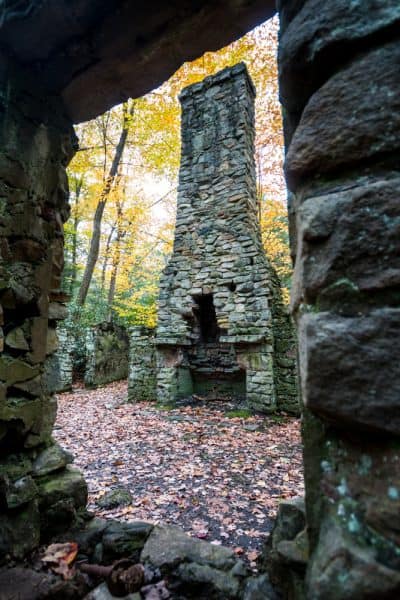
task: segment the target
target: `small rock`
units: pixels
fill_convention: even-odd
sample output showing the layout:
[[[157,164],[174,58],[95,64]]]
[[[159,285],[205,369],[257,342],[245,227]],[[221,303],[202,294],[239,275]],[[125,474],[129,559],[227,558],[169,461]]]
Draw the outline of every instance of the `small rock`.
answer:
[[[283,561],[289,564],[297,564],[305,567],[309,557],[309,546],[307,533],[305,529],[299,533],[294,540],[289,541],[283,540],[277,544],[276,551]]]
[[[8,508],[13,509],[25,504],[35,498],[38,494],[38,490],[31,476],[26,476],[17,480],[11,485],[7,491],[6,499]]]
[[[107,587],[106,583],[103,583],[97,587],[88,594],[87,594],[83,600],[113,600],[117,598],[117,597],[111,594]],[[118,599],[121,600],[141,600],[141,595],[138,593],[132,593]]]
[[[36,480],[39,488],[40,500],[40,505],[42,510],[47,508],[61,501],[68,500],[72,500],[74,507],[79,508],[85,506],[87,499],[87,485],[80,471],[68,466],[60,472],[59,472],[42,477]]]
[[[140,591],[142,597],[146,600],[168,600],[171,596],[167,588],[164,580],[160,581],[160,582],[142,587]]]
[[[59,445],[55,444],[41,452],[34,462],[33,465],[33,473],[37,476],[42,476],[61,469],[73,462],[73,455],[62,448]]]
[[[246,584],[243,597],[243,600],[278,600],[278,597],[272,586],[270,582],[267,573],[257,577],[253,577],[249,578]]]
[[[154,526],[149,523],[138,521],[134,522],[124,523],[116,521],[111,521],[110,525],[108,525],[103,535],[102,541],[103,551],[103,560],[108,563],[120,558],[124,558],[131,557],[138,561],[140,551],[144,546],[147,539]]]
[[[97,502],[98,506],[102,508],[110,509],[128,505],[132,502],[132,496],[128,490],[121,488],[115,489],[107,493],[101,498]]]
[[[240,581],[229,572],[224,572],[206,565],[202,565],[194,563],[183,563],[174,571],[173,576],[177,578],[179,589],[183,591],[188,597],[200,599],[201,598],[214,599],[234,599],[238,598]]]
[[[25,338],[24,331],[20,328],[15,328],[8,333],[5,339],[6,345],[12,348],[22,350],[29,350],[29,345]]]

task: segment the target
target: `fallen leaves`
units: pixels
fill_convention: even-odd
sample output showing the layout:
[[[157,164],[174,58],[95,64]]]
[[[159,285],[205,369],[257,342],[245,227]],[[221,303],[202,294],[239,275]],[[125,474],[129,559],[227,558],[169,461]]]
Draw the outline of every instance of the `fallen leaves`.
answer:
[[[69,542],[67,543],[56,543],[49,545],[46,549],[44,554],[41,558],[42,562],[48,564],[53,572],[61,575],[66,580],[72,578],[75,572],[72,566],[78,552],[78,545],[74,542]]]
[[[83,470],[89,486],[89,508],[100,516],[131,520],[143,520],[176,524],[192,535],[212,542],[244,549],[243,557],[255,566],[254,552],[259,552],[265,539],[269,535],[279,502],[283,498],[289,498],[303,493],[302,463],[299,420],[288,417],[277,423],[270,417],[229,418],[226,413],[233,408],[233,403],[221,402],[183,406],[169,411],[161,410],[154,404],[146,402],[126,404],[126,382],[119,382],[97,390],[76,389],[73,393],[60,395],[56,435],[58,441],[76,456],[75,464]],[[100,509],[96,503],[104,493],[121,486],[129,490],[133,497],[131,505],[114,509]]]

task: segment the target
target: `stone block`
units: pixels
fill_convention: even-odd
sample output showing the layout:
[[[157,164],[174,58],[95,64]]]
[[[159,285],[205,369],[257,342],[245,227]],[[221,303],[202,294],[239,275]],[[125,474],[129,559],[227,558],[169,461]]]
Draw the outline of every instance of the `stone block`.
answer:
[[[279,54],[280,92],[285,108],[290,111],[300,112],[306,101],[322,82],[326,80],[335,68],[340,53],[353,48],[363,48],[365,39],[391,27],[396,27],[400,21],[400,6],[390,0],[377,1],[373,0],[356,0],[352,2],[345,0],[328,0],[322,3],[318,0],[280,0],[281,14],[281,36]]]
[[[309,409],[323,417],[343,426],[355,427],[396,434],[400,434],[400,363],[395,351],[400,333],[400,309],[375,309],[368,314],[355,317],[341,317],[333,313],[305,314],[300,319],[299,347],[301,380],[304,402]]]
[[[195,539],[186,534],[178,527],[166,525],[156,525],[150,535],[142,551],[141,558],[142,562],[148,562],[165,572],[175,568],[178,564],[188,562],[194,562],[200,565],[208,565],[214,568],[226,571],[234,567],[237,560],[233,551],[227,548],[220,546],[216,546],[202,540]]]
[[[10,357],[10,356],[2,355],[4,356],[0,356],[0,379],[8,385],[10,385],[31,379],[37,376],[40,372],[39,367],[31,365],[20,359]]]
[[[25,333],[22,328],[15,328],[8,333],[5,339],[5,342],[8,347],[20,350],[29,350],[29,345],[26,339]]]
[[[42,451],[33,462],[32,469],[35,476],[38,477],[46,475],[64,468],[73,461],[73,455],[59,446],[58,444],[54,444]]]
[[[243,600],[278,600],[279,596],[277,594],[274,590],[270,582],[267,574],[262,574],[257,577],[253,577],[248,579],[245,587],[243,596]]]
[[[38,494],[38,490],[31,476],[28,475],[17,480],[9,485],[6,496],[7,505],[9,509],[15,509],[27,503],[36,498]]]
[[[37,500],[33,500],[20,508],[10,510],[0,518],[0,555],[9,554],[17,558],[22,558],[24,555],[33,550],[38,546],[40,537],[40,520]]]
[[[377,549],[369,543],[361,542],[361,536],[350,535],[348,529],[337,518],[330,516],[323,521],[318,545],[313,557],[307,577],[307,596],[316,600],[333,600],[342,599],[355,600],[367,598],[397,598],[400,594],[400,576],[399,565],[393,566],[386,563],[384,556],[380,557]]]
[[[177,587],[179,591],[184,593],[186,597],[198,598],[221,599],[223,598],[227,600],[239,598],[240,580],[229,572],[224,572],[206,565],[201,565],[194,563],[179,564],[172,577],[177,579]]]
[[[349,301],[354,305],[360,304],[360,293],[380,292],[386,288],[392,288],[400,285],[400,209],[398,201],[398,192],[400,181],[398,177],[389,177],[346,187],[344,183],[333,191],[322,196],[309,198],[298,208],[298,233],[299,245],[292,291],[292,302],[295,307],[301,302],[314,303],[319,295],[319,303],[333,302],[339,310],[344,310]]]
[[[20,447],[26,445],[26,437],[30,432],[39,433],[40,429],[42,415],[41,412],[41,402],[39,398],[34,399],[16,398],[9,397],[0,407],[0,421],[3,421],[13,433],[13,446],[20,445]]]
[[[400,73],[398,67],[400,56],[400,44],[396,41],[371,51],[354,60],[348,67],[338,72],[314,93],[304,110],[299,124],[293,136],[286,159],[285,168],[287,179],[290,189],[295,190],[302,178],[318,173],[320,177],[324,174],[365,161],[380,158],[384,153],[397,152],[400,146],[400,99],[397,91],[400,85]]]
[[[127,523],[123,523],[116,521],[111,521],[105,528],[102,539],[103,551],[104,560],[111,562],[117,559],[129,556],[134,556],[137,561],[139,558],[139,554],[145,545],[146,541],[151,533],[153,528],[152,524],[142,521],[135,521]]]
[[[87,486],[80,471],[67,466],[66,468],[59,472],[54,473],[35,479],[39,489],[40,507],[42,512],[59,502],[66,500],[72,500],[73,506],[77,509],[85,506],[87,499]]]

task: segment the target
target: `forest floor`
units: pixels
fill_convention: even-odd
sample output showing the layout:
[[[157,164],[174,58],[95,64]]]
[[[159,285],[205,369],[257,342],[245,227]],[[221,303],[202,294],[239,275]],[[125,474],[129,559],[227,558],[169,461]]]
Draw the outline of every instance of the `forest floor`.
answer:
[[[299,419],[285,416],[235,416],[234,405],[228,402],[206,402],[198,400],[171,410],[162,409],[152,402],[126,403],[127,382],[118,382],[95,390],[78,388],[58,396],[59,405],[55,436],[59,443],[75,455],[75,465],[83,471],[89,488],[89,509],[102,517],[176,524],[195,537],[231,547],[253,567],[264,540],[270,533],[279,500],[303,494],[302,462]],[[130,490],[133,499],[128,505],[106,510],[97,504],[105,494],[117,488]]]

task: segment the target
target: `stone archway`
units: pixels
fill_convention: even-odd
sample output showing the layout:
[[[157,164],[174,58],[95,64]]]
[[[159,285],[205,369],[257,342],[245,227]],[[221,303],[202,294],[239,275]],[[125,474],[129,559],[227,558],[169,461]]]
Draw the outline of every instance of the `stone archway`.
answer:
[[[299,330],[302,394],[306,406],[303,418],[307,520],[311,553],[306,582],[309,599],[393,597],[400,592],[399,533],[395,526],[400,506],[399,441],[399,365],[397,344],[400,322],[398,305],[399,271],[398,143],[400,126],[399,75],[400,42],[398,36],[400,9],[396,0],[355,2],[302,0],[281,0],[280,78],[287,151],[286,167],[295,279],[292,303]],[[2,550],[23,552],[38,543],[39,520],[62,514],[68,519],[85,500],[85,487],[80,475],[64,467],[69,458],[48,447],[56,408],[42,385],[43,361],[54,345],[54,323],[64,315],[59,287],[62,264],[62,224],[68,214],[65,168],[75,149],[72,122],[88,118],[131,95],[137,97],[169,75],[181,62],[222,45],[273,14],[273,2],[179,3],[166,7],[162,2],[139,10],[126,2],[100,3],[88,0],[73,8],[32,1],[22,9],[3,8],[1,24],[0,172],[1,184],[1,303],[4,346],[0,361],[0,414],[3,455],[0,486],[4,511],[1,523]],[[42,467],[52,461],[58,464],[56,477]],[[68,494],[59,496],[60,482],[68,482]]]

